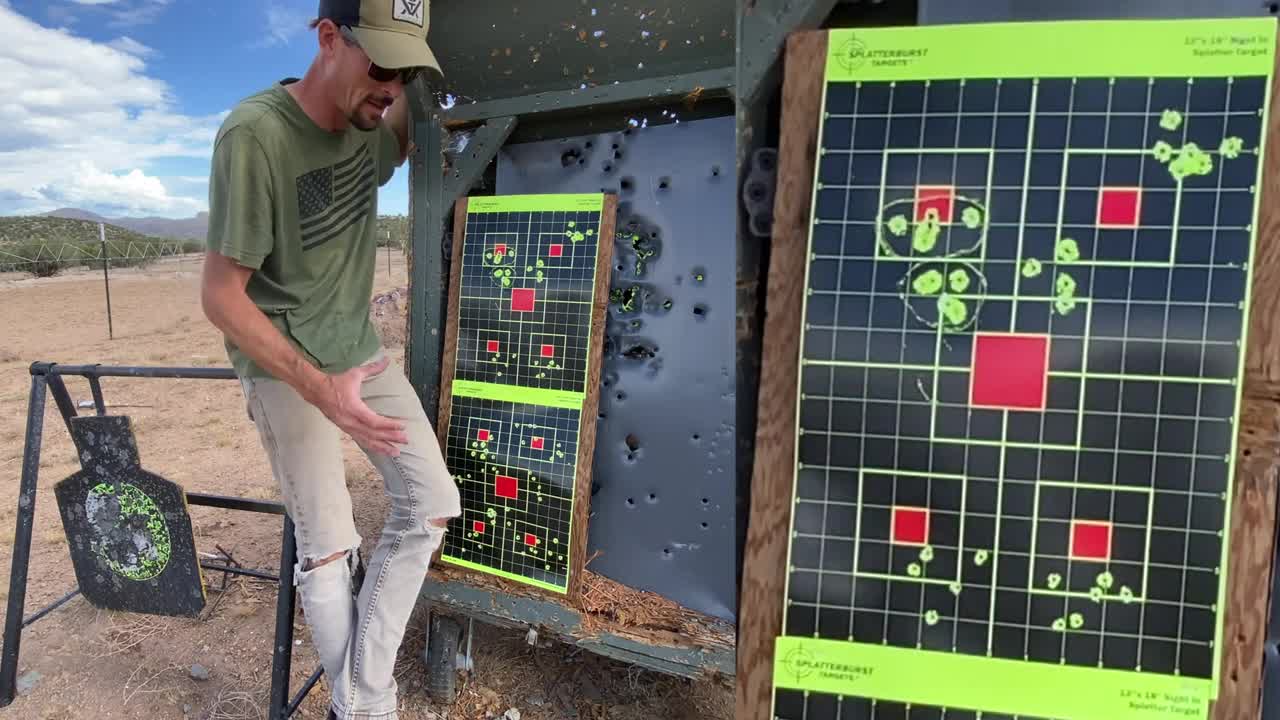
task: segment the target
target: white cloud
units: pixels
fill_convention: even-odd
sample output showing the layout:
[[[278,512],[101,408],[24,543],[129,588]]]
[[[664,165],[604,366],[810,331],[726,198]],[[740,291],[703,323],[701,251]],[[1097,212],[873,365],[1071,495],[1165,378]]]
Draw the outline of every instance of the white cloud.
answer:
[[[279,45],[286,45],[296,36],[309,29],[308,24],[314,15],[314,3],[309,4],[306,8],[300,7],[295,0],[291,2],[284,0],[268,0],[265,10],[266,35],[252,46],[257,47],[269,47]]]
[[[125,53],[139,57],[149,57],[155,54],[155,50],[127,36],[123,36],[110,43],[110,46]]]
[[[206,198],[174,195],[147,167],[157,159],[190,158],[207,161],[218,126],[226,113],[198,118],[176,112],[170,87],[146,73],[146,48],[126,37],[109,45],[97,43],[62,30],[46,28],[8,8],[0,7],[0,26],[9,28],[8,41],[0,46],[0,212],[38,212],[69,204],[126,208],[132,213],[184,216],[203,208]]]
[[[155,21],[173,1],[171,0],[69,0],[73,5],[78,6],[94,18],[107,17],[111,27],[130,27],[148,24]],[[77,11],[69,12],[63,11],[56,5],[50,4],[50,15],[61,22],[75,22]]]

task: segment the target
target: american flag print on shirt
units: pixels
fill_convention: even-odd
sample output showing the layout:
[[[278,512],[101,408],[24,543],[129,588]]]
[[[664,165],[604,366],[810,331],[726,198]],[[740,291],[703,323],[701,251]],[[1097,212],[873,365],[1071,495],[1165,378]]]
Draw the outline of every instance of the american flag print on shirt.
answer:
[[[297,188],[301,238],[303,250],[310,250],[320,246],[337,237],[365,216],[376,188],[374,181],[375,168],[366,143],[349,157],[333,165],[308,172],[298,177],[296,182]]]

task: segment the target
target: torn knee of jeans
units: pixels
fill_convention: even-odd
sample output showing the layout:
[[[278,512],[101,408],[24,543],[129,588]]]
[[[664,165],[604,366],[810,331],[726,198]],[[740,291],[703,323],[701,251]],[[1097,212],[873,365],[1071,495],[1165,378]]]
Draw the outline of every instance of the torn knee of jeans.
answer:
[[[354,575],[359,563],[359,545],[346,550],[342,550],[329,554],[312,554],[301,557],[299,562],[295,564],[295,585],[308,579],[317,573],[332,573],[350,578]],[[334,569],[341,569],[345,563],[345,574]],[[343,565],[335,561],[343,559],[347,560]]]

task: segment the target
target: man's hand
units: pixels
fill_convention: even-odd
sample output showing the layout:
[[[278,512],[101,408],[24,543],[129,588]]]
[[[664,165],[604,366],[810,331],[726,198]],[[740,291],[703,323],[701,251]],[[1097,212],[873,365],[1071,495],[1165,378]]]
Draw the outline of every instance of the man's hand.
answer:
[[[403,423],[374,413],[363,400],[361,394],[361,384],[367,378],[378,374],[388,367],[391,358],[384,357],[380,361],[357,367],[339,374],[327,375],[313,397],[307,399],[338,427],[366,449],[393,457],[399,455],[397,444],[408,443]]]
[[[342,430],[367,449],[394,456],[399,454],[393,443],[407,443],[402,423],[375,414],[361,399],[361,384],[364,379],[384,370],[390,362],[388,358],[335,375],[328,375],[305,361],[246,294],[245,288],[253,271],[218,253],[208,252],[202,274],[201,298],[203,310],[212,324],[268,373],[290,385],[308,402],[315,406]]]

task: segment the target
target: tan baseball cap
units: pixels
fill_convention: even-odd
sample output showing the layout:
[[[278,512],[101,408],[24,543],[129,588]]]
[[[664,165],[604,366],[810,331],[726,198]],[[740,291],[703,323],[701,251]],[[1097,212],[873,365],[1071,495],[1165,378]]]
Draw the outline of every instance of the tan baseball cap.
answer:
[[[332,20],[336,25],[349,27],[364,50],[376,65],[391,69],[411,67],[425,67],[442,74],[438,61],[426,42],[429,26],[429,0],[320,0],[318,18]]]

